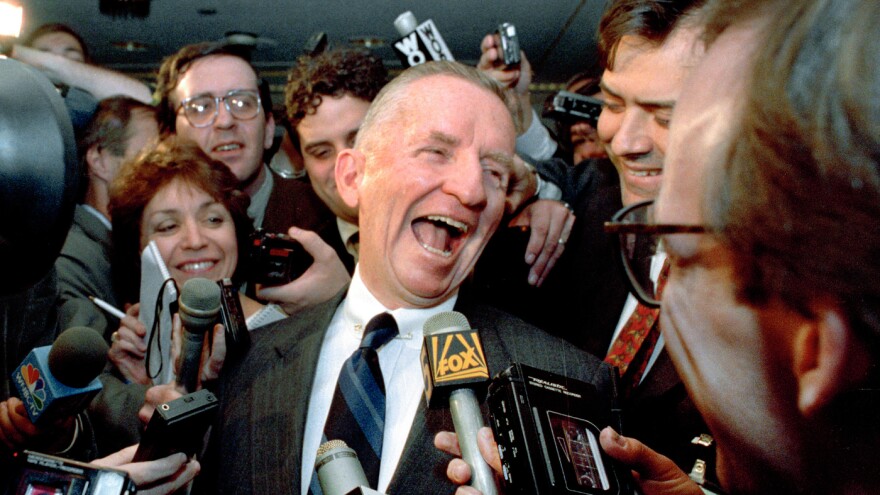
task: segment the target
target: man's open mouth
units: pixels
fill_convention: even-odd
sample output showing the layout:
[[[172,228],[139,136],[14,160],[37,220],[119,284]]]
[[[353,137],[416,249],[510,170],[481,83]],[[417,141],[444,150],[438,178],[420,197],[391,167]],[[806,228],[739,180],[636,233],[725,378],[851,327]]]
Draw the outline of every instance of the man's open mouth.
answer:
[[[412,221],[412,230],[419,244],[429,252],[446,257],[451,256],[459,240],[468,233],[469,227],[465,224],[448,217],[437,215],[429,215]]]

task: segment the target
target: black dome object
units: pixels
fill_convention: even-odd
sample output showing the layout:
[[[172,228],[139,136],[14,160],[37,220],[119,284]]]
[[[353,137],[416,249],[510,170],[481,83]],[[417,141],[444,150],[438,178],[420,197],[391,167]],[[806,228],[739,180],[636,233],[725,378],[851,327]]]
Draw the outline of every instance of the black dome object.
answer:
[[[46,274],[53,264],[63,244],[72,221],[80,175],[73,129],[63,99],[47,77],[37,70],[16,60],[0,58],[0,271],[3,275],[0,294],[14,293],[26,289]]]

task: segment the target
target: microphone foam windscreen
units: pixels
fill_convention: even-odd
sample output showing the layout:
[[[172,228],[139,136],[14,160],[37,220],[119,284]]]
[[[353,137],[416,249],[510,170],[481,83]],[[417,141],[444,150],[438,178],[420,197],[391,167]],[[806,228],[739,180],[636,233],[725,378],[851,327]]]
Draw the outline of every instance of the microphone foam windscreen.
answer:
[[[185,327],[191,330],[193,326],[199,326],[212,325],[216,319],[220,309],[221,292],[217,282],[202,278],[193,278],[185,282],[181,290],[180,301],[180,317]]]
[[[82,388],[86,386],[100,374],[107,362],[107,355],[109,348],[103,337],[96,330],[86,327],[72,327],[59,335],[53,344],[48,355],[48,363],[50,371],[56,380],[67,386],[75,388]]]
[[[440,332],[455,330],[466,330],[471,328],[466,316],[459,312],[451,311],[439,313],[429,318],[423,325],[423,335],[431,335]]]

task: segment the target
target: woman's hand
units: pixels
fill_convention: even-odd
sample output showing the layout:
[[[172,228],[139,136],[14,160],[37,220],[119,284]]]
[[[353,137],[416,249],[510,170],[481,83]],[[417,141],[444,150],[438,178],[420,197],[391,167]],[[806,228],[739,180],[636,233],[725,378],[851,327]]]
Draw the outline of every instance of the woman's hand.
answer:
[[[120,322],[120,326],[111,338],[111,346],[107,356],[124,378],[130,382],[148,385],[152,382],[147,373],[145,363],[145,357],[147,349],[146,338],[146,328],[138,318],[139,314],[140,304],[138,303],[127,307],[126,315]]]

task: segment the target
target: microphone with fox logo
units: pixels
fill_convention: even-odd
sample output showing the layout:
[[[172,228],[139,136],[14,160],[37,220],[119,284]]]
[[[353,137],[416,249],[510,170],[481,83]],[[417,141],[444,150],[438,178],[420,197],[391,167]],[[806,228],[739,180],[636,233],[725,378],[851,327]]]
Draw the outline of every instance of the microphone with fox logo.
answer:
[[[83,410],[102,387],[98,376],[106,364],[109,347],[102,336],[96,330],[86,327],[73,327],[60,334],[52,345],[35,348],[25,358],[20,365],[11,375],[31,422],[37,426],[61,418],[74,416]]]
[[[444,402],[448,402],[463,458],[471,468],[472,476],[470,485],[479,490],[485,495],[497,495],[492,471],[481,455],[477,443],[477,432],[484,424],[477,397],[477,389],[484,395],[489,376],[489,372],[478,331],[471,328],[467,318],[462,314],[454,311],[440,313],[428,319],[423,326],[424,344],[421,355],[426,398],[429,408],[440,407]]]
[[[454,60],[452,55],[435,24],[430,19],[418,25],[416,18],[409,10],[398,16],[394,23],[395,27],[402,37],[393,44],[393,48],[405,66],[410,67],[422,64],[428,61]]]

